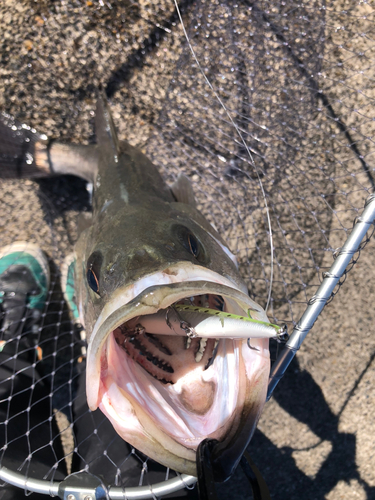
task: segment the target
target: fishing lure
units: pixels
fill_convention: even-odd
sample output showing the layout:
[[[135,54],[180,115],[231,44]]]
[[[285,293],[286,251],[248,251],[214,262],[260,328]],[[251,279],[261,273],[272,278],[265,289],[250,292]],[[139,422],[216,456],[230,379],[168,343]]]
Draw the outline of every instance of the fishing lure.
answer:
[[[250,316],[243,316],[208,308],[186,305],[175,304],[166,310],[161,310],[154,314],[142,316],[139,320],[143,328],[150,333],[164,335],[171,335],[171,330],[178,335],[186,335],[192,338],[196,337],[207,338],[274,338],[278,340],[286,340],[287,336],[286,327],[281,327],[277,325],[255,319]]]

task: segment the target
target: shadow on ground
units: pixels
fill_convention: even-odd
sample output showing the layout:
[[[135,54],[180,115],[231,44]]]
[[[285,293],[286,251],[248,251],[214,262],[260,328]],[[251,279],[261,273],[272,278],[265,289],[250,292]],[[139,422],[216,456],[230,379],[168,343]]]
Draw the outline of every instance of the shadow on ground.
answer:
[[[265,479],[270,490],[272,500],[295,500],[299,499],[310,500],[324,500],[340,481],[349,483],[353,480],[357,480],[364,490],[368,499],[375,498],[375,488],[366,483],[361,477],[356,464],[356,436],[352,434],[339,432],[339,416],[334,415],[325,400],[322,391],[308,372],[300,369],[297,358],[288,369],[280,386],[275,390],[274,397],[279,405],[294,418],[308,426],[311,431],[319,437],[321,441],[329,441],[332,446],[331,451],[321,465],[320,469],[314,477],[307,475],[298,468],[292,454],[295,449],[288,447],[277,448],[261,431],[257,430],[249,447],[249,452]],[[239,500],[252,497],[246,478],[239,467],[231,480],[218,487],[220,499],[231,497]]]

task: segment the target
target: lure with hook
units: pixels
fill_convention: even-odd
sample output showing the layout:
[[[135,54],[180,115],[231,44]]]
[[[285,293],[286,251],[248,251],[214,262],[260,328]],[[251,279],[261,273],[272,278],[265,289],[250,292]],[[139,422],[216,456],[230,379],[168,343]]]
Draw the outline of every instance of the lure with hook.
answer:
[[[272,338],[284,340],[286,333],[285,327],[247,317],[234,314],[213,309],[186,305],[175,304],[167,310],[160,310],[154,314],[142,316],[139,320],[139,322],[147,332],[162,335],[169,335],[174,334],[192,337],[211,338]]]

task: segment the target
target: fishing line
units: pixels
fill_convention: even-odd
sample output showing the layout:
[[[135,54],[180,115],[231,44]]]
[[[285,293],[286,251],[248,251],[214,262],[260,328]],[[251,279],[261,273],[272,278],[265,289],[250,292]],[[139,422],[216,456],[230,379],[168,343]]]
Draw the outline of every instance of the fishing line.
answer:
[[[194,59],[204,79],[219,103],[222,107],[241,140],[242,143],[245,148],[250,159],[251,163],[255,170],[261,190],[267,215],[267,218],[269,230],[271,254],[271,260],[270,264],[271,268],[270,275],[270,282],[267,303],[265,309],[266,313],[270,303],[273,283],[274,261],[274,255],[273,236],[269,209],[263,185],[252,155],[239,128],[234,121],[231,115],[215,89],[208,78],[205,74],[200,64],[193,48],[191,44],[187,33],[185,27],[177,1],[178,0],[174,0],[177,12],[183,31],[185,37]]]

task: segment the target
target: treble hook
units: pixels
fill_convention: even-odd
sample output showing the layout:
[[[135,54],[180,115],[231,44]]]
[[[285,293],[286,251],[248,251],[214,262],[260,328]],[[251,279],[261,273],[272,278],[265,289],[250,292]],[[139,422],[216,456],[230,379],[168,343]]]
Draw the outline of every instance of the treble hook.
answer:
[[[174,310],[173,311],[176,315],[180,323],[180,328],[185,331],[186,335],[190,338],[194,338],[198,336],[195,330],[191,325],[191,324],[184,320],[183,320],[178,312],[173,306],[169,306],[166,311],[166,315],[165,317],[167,326],[174,331],[173,327],[169,319],[169,314],[170,310]]]
[[[250,341],[252,339],[248,338],[247,340],[247,344],[250,349],[252,350],[259,351],[260,349],[256,347],[251,346]]]

